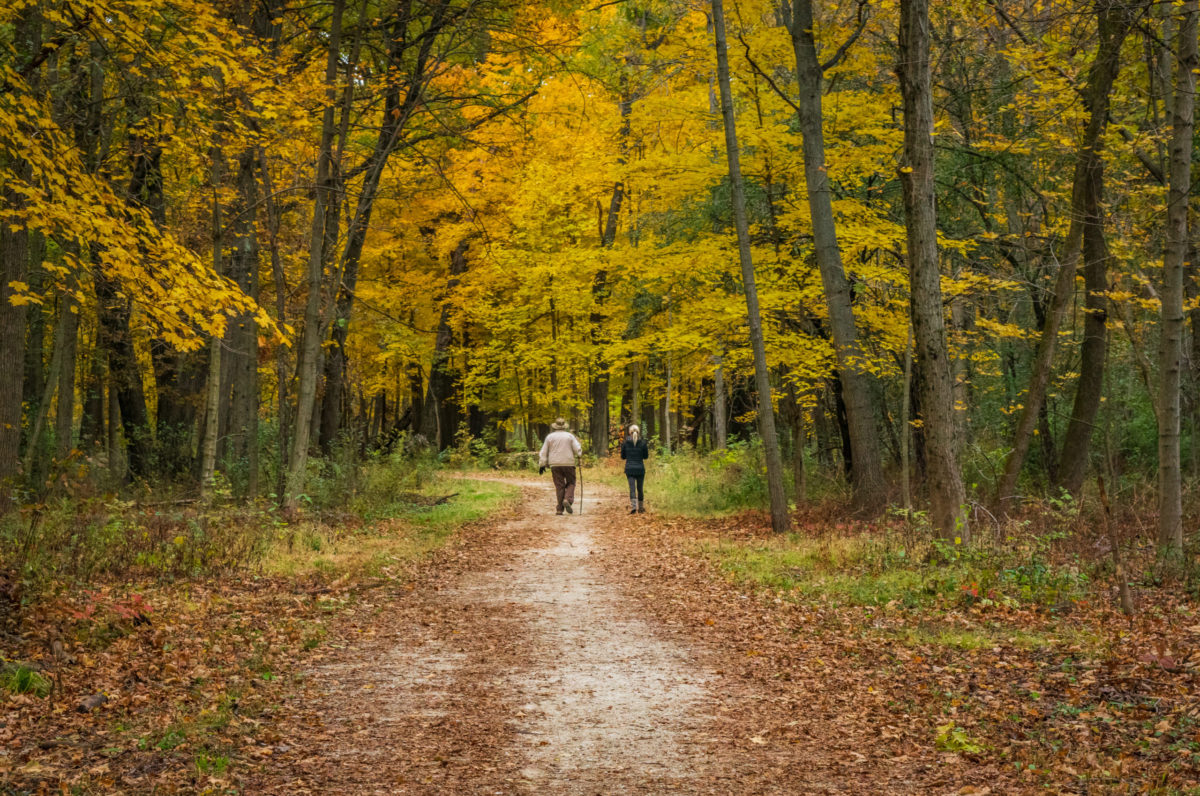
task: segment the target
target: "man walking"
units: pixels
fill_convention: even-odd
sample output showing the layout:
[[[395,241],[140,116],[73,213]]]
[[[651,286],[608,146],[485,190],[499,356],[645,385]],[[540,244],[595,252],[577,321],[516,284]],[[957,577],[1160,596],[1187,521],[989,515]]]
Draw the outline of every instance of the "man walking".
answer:
[[[539,455],[539,474],[543,473],[546,467],[550,467],[555,488],[557,501],[556,514],[573,513],[574,492],[576,480],[575,468],[576,458],[582,456],[582,448],[580,442],[568,429],[568,425],[565,419],[560,417],[551,426],[551,432],[545,439]]]

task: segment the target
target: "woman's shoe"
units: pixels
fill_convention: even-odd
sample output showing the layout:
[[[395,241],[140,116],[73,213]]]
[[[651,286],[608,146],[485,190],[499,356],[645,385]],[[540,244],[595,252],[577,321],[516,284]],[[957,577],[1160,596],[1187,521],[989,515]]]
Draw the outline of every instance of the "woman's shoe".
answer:
[[[644,500],[638,500],[637,503],[637,513],[645,513],[645,504]]]

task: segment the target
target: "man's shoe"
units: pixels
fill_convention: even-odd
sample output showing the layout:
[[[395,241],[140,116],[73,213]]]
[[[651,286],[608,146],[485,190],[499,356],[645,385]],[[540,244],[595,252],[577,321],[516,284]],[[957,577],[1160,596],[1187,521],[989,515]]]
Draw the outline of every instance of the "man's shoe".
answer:
[[[560,509],[558,510],[556,510],[555,514],[558,515],[562,515],[563,513],[564,512]]]
[[[567,503],[566,505],[565,503],[565,509],[568,514],[573,514],[573,509],[571,504]]]

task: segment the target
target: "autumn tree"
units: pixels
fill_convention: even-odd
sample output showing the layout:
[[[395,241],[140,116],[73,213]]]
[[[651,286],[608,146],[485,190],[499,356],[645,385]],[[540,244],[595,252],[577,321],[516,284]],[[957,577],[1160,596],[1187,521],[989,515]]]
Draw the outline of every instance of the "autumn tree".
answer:
[[[1084,95],[1090,117],[1078,149],[1072,191],[1070,224],[1060,257],[1060,266],[1050,299],[1023,407],[997,493],[997,502],[1002,505],[1015,495],[1020,471],[1034,430],[1051,373],[1054,352],[1063,317],[1074,290],[1075,277],[1089,218],[1092,238],[1090,251],[1099,261],[1105,258],[1100,220],[1103,133],[1108,123],[1110,94],[1119,67],[1120,47],[1129,29],[1128,10],[1121,4],[1100,2],[1096,9],[1099,26],[1099,40]],[[1084,416],[1095,410],[1085,405],[1100,395],[1094,379],[1102,364],[1096,342],[1105,335],[1093,319],[1086,349],[1089,353],[1087,381],[1080,383],[1078,392],[1088,391],[1078,399],[1083,405],[1075,415],[1088,427],[1078,432],[1090,440],[1090,421]],[[1104,264],[1096,262],[1091,290],[1102,290]],[[1091,301],[1103,303],[1104,299],[1098,292]],[[1077,444],[1087,447],[1085,438]]]
[[[759,427],[762,438],[766,462],[772,526],[776,533],[786,533],[791,526],[783,482],[783,470],[776,436],[770,378],[766,356],[749,234],[745,195],[733,106],[723,4],[721,0],[713,0],[712,6],[717,62],[717,78],[720,95],[734,219],[737,235],[742,277],[742,287],[745,294],[750,340],[754,358],[755,385],[758,396]]]
[[[832,206],[832,194],[825,154],[822,103],[824,71],[835,64],[840,56],[836,53],[824,63],[819,59],[811,0],[795,0],[782,6],[784,21],[791,38],[795,57],[797,93],[796,112],[803,143],[805,184],[808,198],[815,255],[821,276],[844,402],[852,454],[852,475],[856,507],[868,511],[878,511],[886,500],[887,488],[882,472],[876,427],[877,416],[873,388],[864,356],[859,345],[849,285],[843,266]],[[865,3],[858,6],[858,15],[867,14]]]
[[[927,0],[901,0],[898,74],[904,103],[905,145],[901,179],[904,191],[915,361],[928,468],[928,478],[933,526],[941,537],[966,542],[970,540],[965,493],[958,465],[951,370],[945,332],[938,250],[934,183],[933,112],[930,60],[929,10]]]
[[[1200,65],[1197,28],[1200,6],[1196,0],[1189,0],[1180,9],[1175,46],[1177,50],[1176,59],[1175,95],[1171,117],[1172,132],[1169,151],[1166,245],[1164,255],[1161,301],[1160,389],[1158,399],[1159,445],[1159,516],[1158,543],[1161,550],[1177,554],[1182,551],[1183,539],[1180,445],[1184,314],[1184,271],[1189,245],[1189,201],[1191,190],[1196,73]]]

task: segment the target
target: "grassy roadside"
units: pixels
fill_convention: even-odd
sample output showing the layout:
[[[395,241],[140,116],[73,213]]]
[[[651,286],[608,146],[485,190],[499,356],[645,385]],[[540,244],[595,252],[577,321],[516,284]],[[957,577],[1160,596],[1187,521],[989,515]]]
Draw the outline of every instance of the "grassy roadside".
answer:
[[[435,479],[417,492],[402,493],[402,499],[373,514],[373,523],[339,525],[302,525],[274,539],[264,556],[261,568],[264,574],[291,577],[323,576],[368,578],[389,577],[400,568],[423,558],[443,546],[456,530],[489,516],[514,499],[516,491],[513,487],[495,482],[464,479]]]
[[[0,792],[141,793],[157,792],[234,793],[245,768],[287,742],[272,731],[272,715],[302,681],[308,660],[333,653],[363,626],[378,621],[443,547],[511,504],[518,491],[503,484],[427,475],[357,507],[358,512],[313,509],[293,523],[283,523],[269,513],[256,515],[264,522],[248,522],[245,509],[216,508],[201,523],[210,540],[165,538],[159,551],[169,555],[184,547],[195,549],[235,535],[252,535],[254,555],[238,566],[228,561],[188,572],[145,557],[124,575],[110,570],[86,583],[48,585],[34,601],[11,613],[2,648],[5,722],[0,728]],[[121,525],[135,540],[161,519],[130,508]]]

